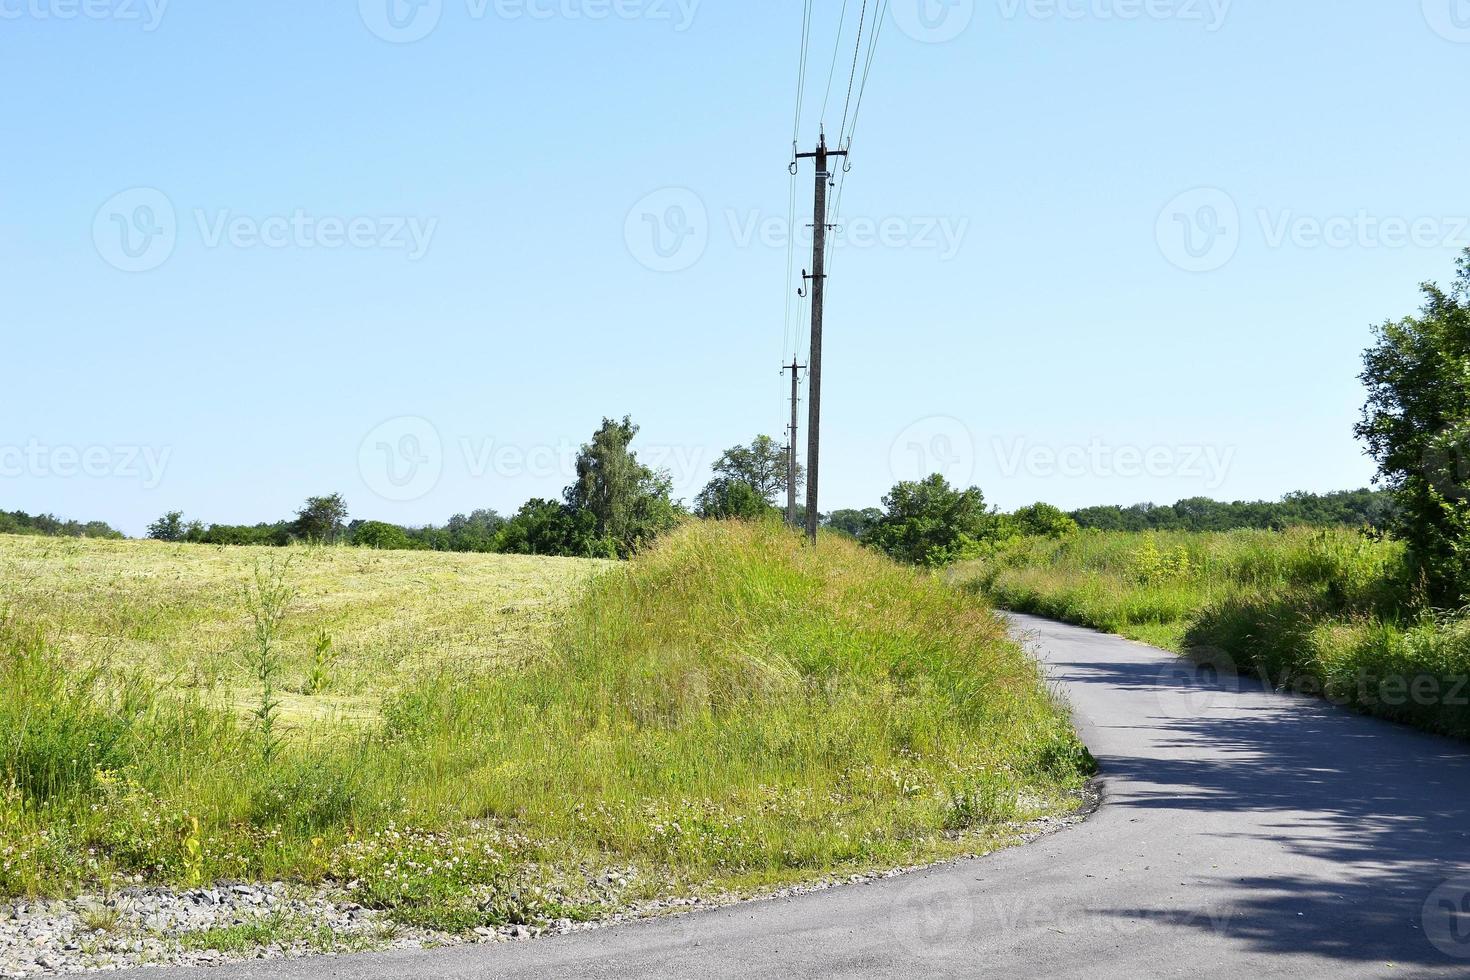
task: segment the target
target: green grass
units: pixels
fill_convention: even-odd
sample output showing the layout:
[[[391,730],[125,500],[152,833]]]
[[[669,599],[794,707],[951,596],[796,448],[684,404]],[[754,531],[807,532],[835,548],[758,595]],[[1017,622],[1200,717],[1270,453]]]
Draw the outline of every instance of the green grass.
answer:
[[[364,934],[342,932],[303,917],[274,913],[249,922],[181,933],[176,940],[179,949],[186,951],[214,951],[225,954],[242,954],[266,946],[275,945],[286,948],[300,946],[317,953],[340,953],[366,951],[380,947],[392,937],[387,931],[377,931]]]
[[[1015,821],[1068,807],[1091,763],[1031,664],[981,600],[834,537],[813,551],[779,526],[693,523],[627,565],[306,549],[275,571],[294,595],[279,632],[284,675],[305,681],[322,662],[320,632],[332,633],[334,684],[358,700],[352,712],[286,711],[266,754],[251,714],[250,622],[241,588],[268,555],[87,542],[47,553],[0,538],[0,554],[18,549],[31,576],[0,608],[0,731],[17,734],[0,743],[0,893],[66,893],[123,875],[172,884],[265,879],[350,883],[352,898],[403,923],[452,931],[556,917],[588,918],[642,897],[707,889],[753,889],[827,874],[941,859],[1010,842]],[[125,636],[129,657],[110,656],[113,636]],[[92,589],[70,583],[72,569],[86,569]],[[216,682],[196,685],[192,656]]]
[[[1412,582],[1402,545],[1346,530],[1293,529],[1284,532],[1242,531],[1223,533],[1085,533],[1058,540],[1028,539],[1002,548],[986,559],[956,567],[950,575],[1006,608],[1057,618],[1235,666],[1280,687],[1323,696],[1361,710],[1447,734],[1470,736],[1470,617],[1425,609]]]

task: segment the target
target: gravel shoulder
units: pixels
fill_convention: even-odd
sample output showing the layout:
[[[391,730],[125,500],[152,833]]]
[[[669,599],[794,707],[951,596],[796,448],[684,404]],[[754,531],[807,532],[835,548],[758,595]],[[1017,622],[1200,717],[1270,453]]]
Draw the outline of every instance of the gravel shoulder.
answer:
[[[456,948],[548,938],[749,903],[772,902],[841,887],[875,883],[935,866],[929,865],[822,878],[808,883],[754,895],[730,893],[637,902],[601,920],[577,923],[564,918],[539,927],[522,925],[478,929],[468,936],[405,927],[328,889],[314,890],[282,883],[228,885],[194,890],[127,889],[106,895],[86,895],[66,901],[15,901],[0,907],[0,978],[27,978],[148,967],[206,968],[317,956]],[[1097,808],[1097,791],[1090,786],[1075,812],[1011,825],[1009,844],[1025,845],[1083,821]],[[627,882],[609,880],[610,888]]]

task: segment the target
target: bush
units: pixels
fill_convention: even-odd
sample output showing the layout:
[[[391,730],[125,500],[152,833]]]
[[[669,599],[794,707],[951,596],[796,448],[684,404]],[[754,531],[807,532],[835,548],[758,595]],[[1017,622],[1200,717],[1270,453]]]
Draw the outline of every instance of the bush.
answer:
[[[975,486],[963,491],[952,488],[942,475],[936,474],[920,482],[900,482],[883,499],[885,513],[870,526],[862,539],[898,561],[935,567],[978,556],[983,542],[999,537],[999,526],[995,515],[985,509],[983,494]]]

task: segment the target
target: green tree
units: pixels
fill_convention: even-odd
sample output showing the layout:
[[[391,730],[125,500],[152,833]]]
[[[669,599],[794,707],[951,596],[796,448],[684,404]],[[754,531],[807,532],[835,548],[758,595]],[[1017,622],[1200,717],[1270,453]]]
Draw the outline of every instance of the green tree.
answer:
[[[177,542],[185,540],[188,530],[181,511],[170,511],[151,524],[147,530],[147,536],[151,539],[170,542]]]
[[[758,495],[769,503],[774,503],[779,495],[785,494],[788,482],[789,448],[764,434],[758,436],[747,446],[737,446],[726,450],[712,467],[717,479],[743,482],[753,488]],[[796,484],[801,487],[804,481],[804,470],[798,464]]]
[[[749,520],[762,518],[775,510],[768,500],[759,494],[757,490],[744,480],[716,477],[700,493],[696,499],[696,513],[701,517],[709,519],[736,519]]]
[[[335,543],[341,538],[345,529],[348,512],[347,505],[340,494],[335,493],[327,496],[308,498],[292,526],[292,532],[300,539],[322,543]]]
[[[582,447],[576,462],[576,481],[565,492],[566,503],[575,511],[588,513],[592,517],[595,537],[607,543],[621,556],[627,557],[678,522],[679,510],[671,499],[671,480],[666,473],[656,472],[639,462],[629,446],[639,430],[628,416],[620,422],[605,418],[590,442]]]
[[[365,521],[354,525],[351,536],[352,545],[383,550],[415,550],[415,544],[404,529],[398,526],[378,521]]]
[[[1357,432],[1379,466],[1378,480],[1390,489],[1398,506],[1397,532],[1405,539],[1434,604],[1449,606],[1462,604],[1470,587],[1470,251],[1460,257],[1455,285],[1447,292],[1431,282],[1421,286],[1426,300],[1420,314],[1382,325],[1376,331],[1376,344],[1365,353],[1363,379],[1369,393]]]
[[[837,532],[856,538],[862,539],[870,527],[883,517],[883,512],[877,508],[865,508],[860,510],[852,509],[844,509],[834,510],[823,519],[823,525]]]
[[[1079,529],[1078,522],[1055,506],[1041,502],[1020,509],[1010,516],[1010,521],[1017,532],[1023,535],[1042,537],[1061,538],[1077,533]]]
[[[982,492],[976,486],[962,491],[951,487],[943,475],[935,474],[922,481],[898,483],[883,500],[885,512],[868,530],[863,540],[898,560],[920,565],[939,566],[979,554],[981,542],[995,538],[998,528],[996,515],[986,509]]]
[[[584,557],[617,558],[619,553],[611,540],[598,535],[595,516],[589,511],[553,500],[533,499],[524,504],[499,530],[495,549],[505,553]]]

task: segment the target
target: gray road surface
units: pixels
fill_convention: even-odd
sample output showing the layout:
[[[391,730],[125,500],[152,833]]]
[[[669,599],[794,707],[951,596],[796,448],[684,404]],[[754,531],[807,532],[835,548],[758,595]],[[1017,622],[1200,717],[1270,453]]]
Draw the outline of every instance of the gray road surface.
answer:
[[[1015,620],[1075,710],[1079,730],[1102,764],[1103,805],[1088,822],[1026,847],[903,877],[781,900],[533,942],[447,950],[269,963],[210,971],[149,972],[171,980],[554,977],[591,978],[1043,976],[1068,977],[1470,977],[1470,755],[1462,745],[1351,714],[1320,701],[1276,695],[1245,681],[1204,676],[1187,664],[1150,647],[1019,615]]]

